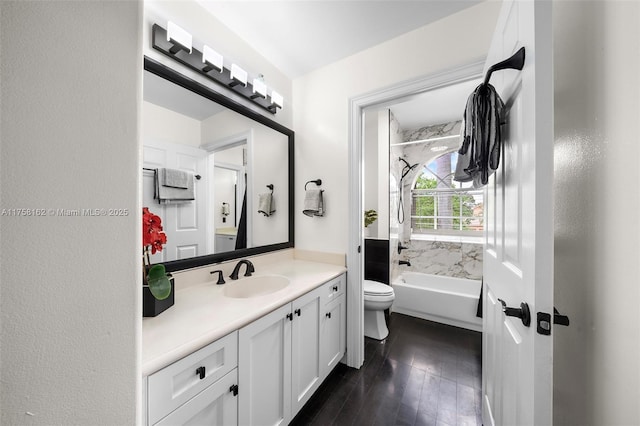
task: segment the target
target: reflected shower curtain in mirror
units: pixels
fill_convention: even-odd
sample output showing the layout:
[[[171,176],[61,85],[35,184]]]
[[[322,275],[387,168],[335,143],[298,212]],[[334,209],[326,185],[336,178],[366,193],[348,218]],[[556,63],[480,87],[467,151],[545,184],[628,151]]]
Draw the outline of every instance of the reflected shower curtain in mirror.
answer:
[[[237,230],[237,233],[235,249],[242,249],[247,247],[247,218],[246,220],[247,211],[246,202],[247,200],[246,185],[245,188],[242,204],[240,219]]]

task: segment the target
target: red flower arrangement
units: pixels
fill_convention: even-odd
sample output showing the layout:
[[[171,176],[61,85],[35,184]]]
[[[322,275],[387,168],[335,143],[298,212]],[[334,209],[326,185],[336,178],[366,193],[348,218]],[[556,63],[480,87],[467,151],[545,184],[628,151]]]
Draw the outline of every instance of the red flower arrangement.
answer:
[[[163,231],[160,217],[150,212],[147,207],[143,207],[143,245],[145,253],[148,255],[150,249],[152,254],[162,250],[163,246],[167,241],[166,235]]]
[[[151,265],[150,254],[154,254],[162,250],[167,241],[166,235],[163,231],[162,225],[160,217],[150,212],[147,207],[143,207],[142,227],[143,229],[143,270],[144,284],[148,285],[149,289],[154,297],[159,300],[164,300],[170,295],[171,289],[171,284],[167,275],[164,265],[160,264]]]

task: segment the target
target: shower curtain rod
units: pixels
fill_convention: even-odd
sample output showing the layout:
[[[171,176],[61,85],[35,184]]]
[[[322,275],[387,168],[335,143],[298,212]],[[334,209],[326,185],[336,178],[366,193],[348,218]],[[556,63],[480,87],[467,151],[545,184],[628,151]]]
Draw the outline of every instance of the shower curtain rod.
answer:
[[[414,144],[430,142],[435,141],[448,139],[455,138],[460,138],[460,134],[456,135],[453,135],[438,137],[423,139],[414,141],[410,141],[393,144],[390,144],[390,146],[398,146]]]

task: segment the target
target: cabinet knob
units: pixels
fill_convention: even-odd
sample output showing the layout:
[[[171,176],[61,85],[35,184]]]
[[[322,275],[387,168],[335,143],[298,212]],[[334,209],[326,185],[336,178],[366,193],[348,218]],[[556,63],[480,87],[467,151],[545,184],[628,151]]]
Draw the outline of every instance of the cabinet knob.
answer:
[[[196,374],[199,375],[199,379],[201,380],[205,378],[206,374],[206,368],[207,367],[201,366],[200,367],[196,369]]]
[[[232,385],[229,390],[233,393],[233,396],[237,396],[238,394],[238,388],[239,390],[237,383],[236,385]]]
[[[286,316],[286,318],[290,320],[291,322],[293,319],[293,314],[289,313]]]
[[[330,319],[331,317],[331,312],[327,312],[326,315],[326,317]]]
[[[338,291],[338,286],[336,285],[337,286],[333,286],[333,291],[336,292]]]
[[[302,315],[301,314],[301,309],[297,309],[293,312],[298,316]]]

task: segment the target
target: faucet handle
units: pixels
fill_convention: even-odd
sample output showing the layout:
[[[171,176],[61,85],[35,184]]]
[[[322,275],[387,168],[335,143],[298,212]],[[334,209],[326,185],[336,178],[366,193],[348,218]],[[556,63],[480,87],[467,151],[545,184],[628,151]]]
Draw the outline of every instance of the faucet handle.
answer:
[[[217,285],[225,284],[225,281],[223,277],[223,274],[222,270],[213,270],[215,271],[211,271],[210,274],[214,274],[216,273],[220,274],[218,276]]]

